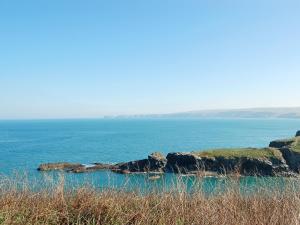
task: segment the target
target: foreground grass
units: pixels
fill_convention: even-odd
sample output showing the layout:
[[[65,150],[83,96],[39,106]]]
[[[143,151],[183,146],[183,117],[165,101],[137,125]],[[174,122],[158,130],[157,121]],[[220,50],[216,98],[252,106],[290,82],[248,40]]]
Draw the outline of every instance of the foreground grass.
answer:
[[[16,188],[15,186],[5,185],[0,190],[0,224],[101,224],[105,225],[138,224],[144,225],[151,224],[183,225],[202,224],[223,224],[234,225],[241,224],[245,225],[262,224],[295,225],[300,223],[300,194],[293,188],[288,188],[284,191],[276,191],[262,188],[253,194],[249,195],[241,194],[238,185],[229,185],[227,189],[215,195],[209,196],[205,195],[201,189],[192,193],[185,191],[184,184],[178,186],[173,190],[143,194],[136,191],[128,192],[124,190],[106,190],[98,191],[90,187],[79,188],[74,190],[64,190],[64,184],[62,183],[50,189],[46,189],[38,192],[31,191],[26,185]]]

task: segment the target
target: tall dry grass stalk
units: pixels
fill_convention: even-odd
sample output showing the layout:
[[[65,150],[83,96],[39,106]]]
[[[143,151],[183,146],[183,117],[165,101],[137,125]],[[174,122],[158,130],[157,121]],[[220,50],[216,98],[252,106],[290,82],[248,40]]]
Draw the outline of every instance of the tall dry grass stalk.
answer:
[[[294,187],[287,185],[284,190],[273,188],[271,192],[263,188],[251,194],[244,194],[240,192],[238,182],[233,182],[217,194],[207,196],[201,189],[199,184],[199,191],[188,192],[182,179],[173,188],[163,191],[154,191],[142,194],[137,191],[126,191],[126,189],[108,189],[99,191],[91,187],[84,187],[73,190],[64,188],[64,179],[61,177],[61,182],[51,188],[33,192],[26,184],[20,185],[8,179],[2,179],[0,187],[0,224],[100,224],[107,225],[136,224],[145,225],[150,224],[157,225],[162,224],[173,225],[211,225],[215,224],[222,225],[261,225],[265,224],[296,225],[300,223],[300,193]]]

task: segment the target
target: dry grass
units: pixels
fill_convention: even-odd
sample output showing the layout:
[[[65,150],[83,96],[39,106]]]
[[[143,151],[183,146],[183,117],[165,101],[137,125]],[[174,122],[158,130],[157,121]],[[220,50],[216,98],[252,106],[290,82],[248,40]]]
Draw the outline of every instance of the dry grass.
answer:
[[[191,193],[185,191],[184,184],[177,186],[172,191],[154,192],[143,194],[136,192],[128,192],[124,190],[106,190],[98,191],[90,187],[80,188],[73,190],[64,190],[63,186],[63,182],[50,190],[46,189],[38,192],[30,191],[27,185],[16,187],[15,183],[7,181],[1,186],[0,195],[0,224],[101,224],[106,225],[137,224],[144,225],[151,224],[190,225],[195,224],[204,225],[216,224],[220,225],[224,224],[229,225],[256,225],[263,224],[294,225],[299,224],[300,218],[300,194],[293,188],[288,188],[284,191],[270,191],[262,189],[254,194],[249,195],[241,194],[238,185],[229,185],[227,189],[216,195],[208,196],[204,194],[201,190]]]

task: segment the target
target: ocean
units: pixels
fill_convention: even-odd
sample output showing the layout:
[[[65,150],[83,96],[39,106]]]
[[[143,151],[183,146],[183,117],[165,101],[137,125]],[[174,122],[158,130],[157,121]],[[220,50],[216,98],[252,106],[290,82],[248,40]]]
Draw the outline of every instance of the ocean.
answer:
[[[266,147],[271,140],[294,136],[296,131],[300,129],[300,120],[293,119],[185,119],[163,118],[165,119],[98,119],[40,120],[14,120],[0,121],[0,175],[11,177],[17,174],[25,174],[28,180],[43,180],[45,174],[36,170],[40,163],[64,161],[68,162],[91,163],[97,162],[114,163],[145,158],[152,152],[158,151],[164,153],[180,151],[198,151],[226,147]],[[78,184],[85,182],[91,178],[97,185],[108,186],[112,185],[110,180],[114,180],[113,185],[120,184],[125,181],[124,175],[110,173],[105,171],[85,174],[63,174],[69,179]],[[57,173],[45,173],[53,175]]]

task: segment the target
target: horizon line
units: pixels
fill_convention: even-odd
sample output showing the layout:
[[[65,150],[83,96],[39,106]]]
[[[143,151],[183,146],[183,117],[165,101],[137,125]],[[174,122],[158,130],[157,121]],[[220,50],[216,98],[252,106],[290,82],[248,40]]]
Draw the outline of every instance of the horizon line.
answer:
[[[161,113],[148,113],[126,114],[122,114],[95,116],[79,116],[57,117],[35,117],[13,118],[0,118],[0,121],[9,121],[30,120],[69,120],[88,119],[86,120],[93,119],[104,119],[133,118],[137,119],[139,117],[144,118],[142,117],[169,116],[167,115],[173,116],[177,114],[193,113],[210,112],[224,112],[237,111],[258,110],[275,110],[282,109],[280,110],[289,109],[299,109],[300,111],[300,106],[275,106],[273,107],[257,107],[235,108],[229,108],[207,109],[194,110],[182,111],[175,112]],[[215,117],[210,117],[213,118],[217,118]],[[277,118],[275,117],[270,117],[273,118]],[[223,117],[218,117],[221,118]]]

